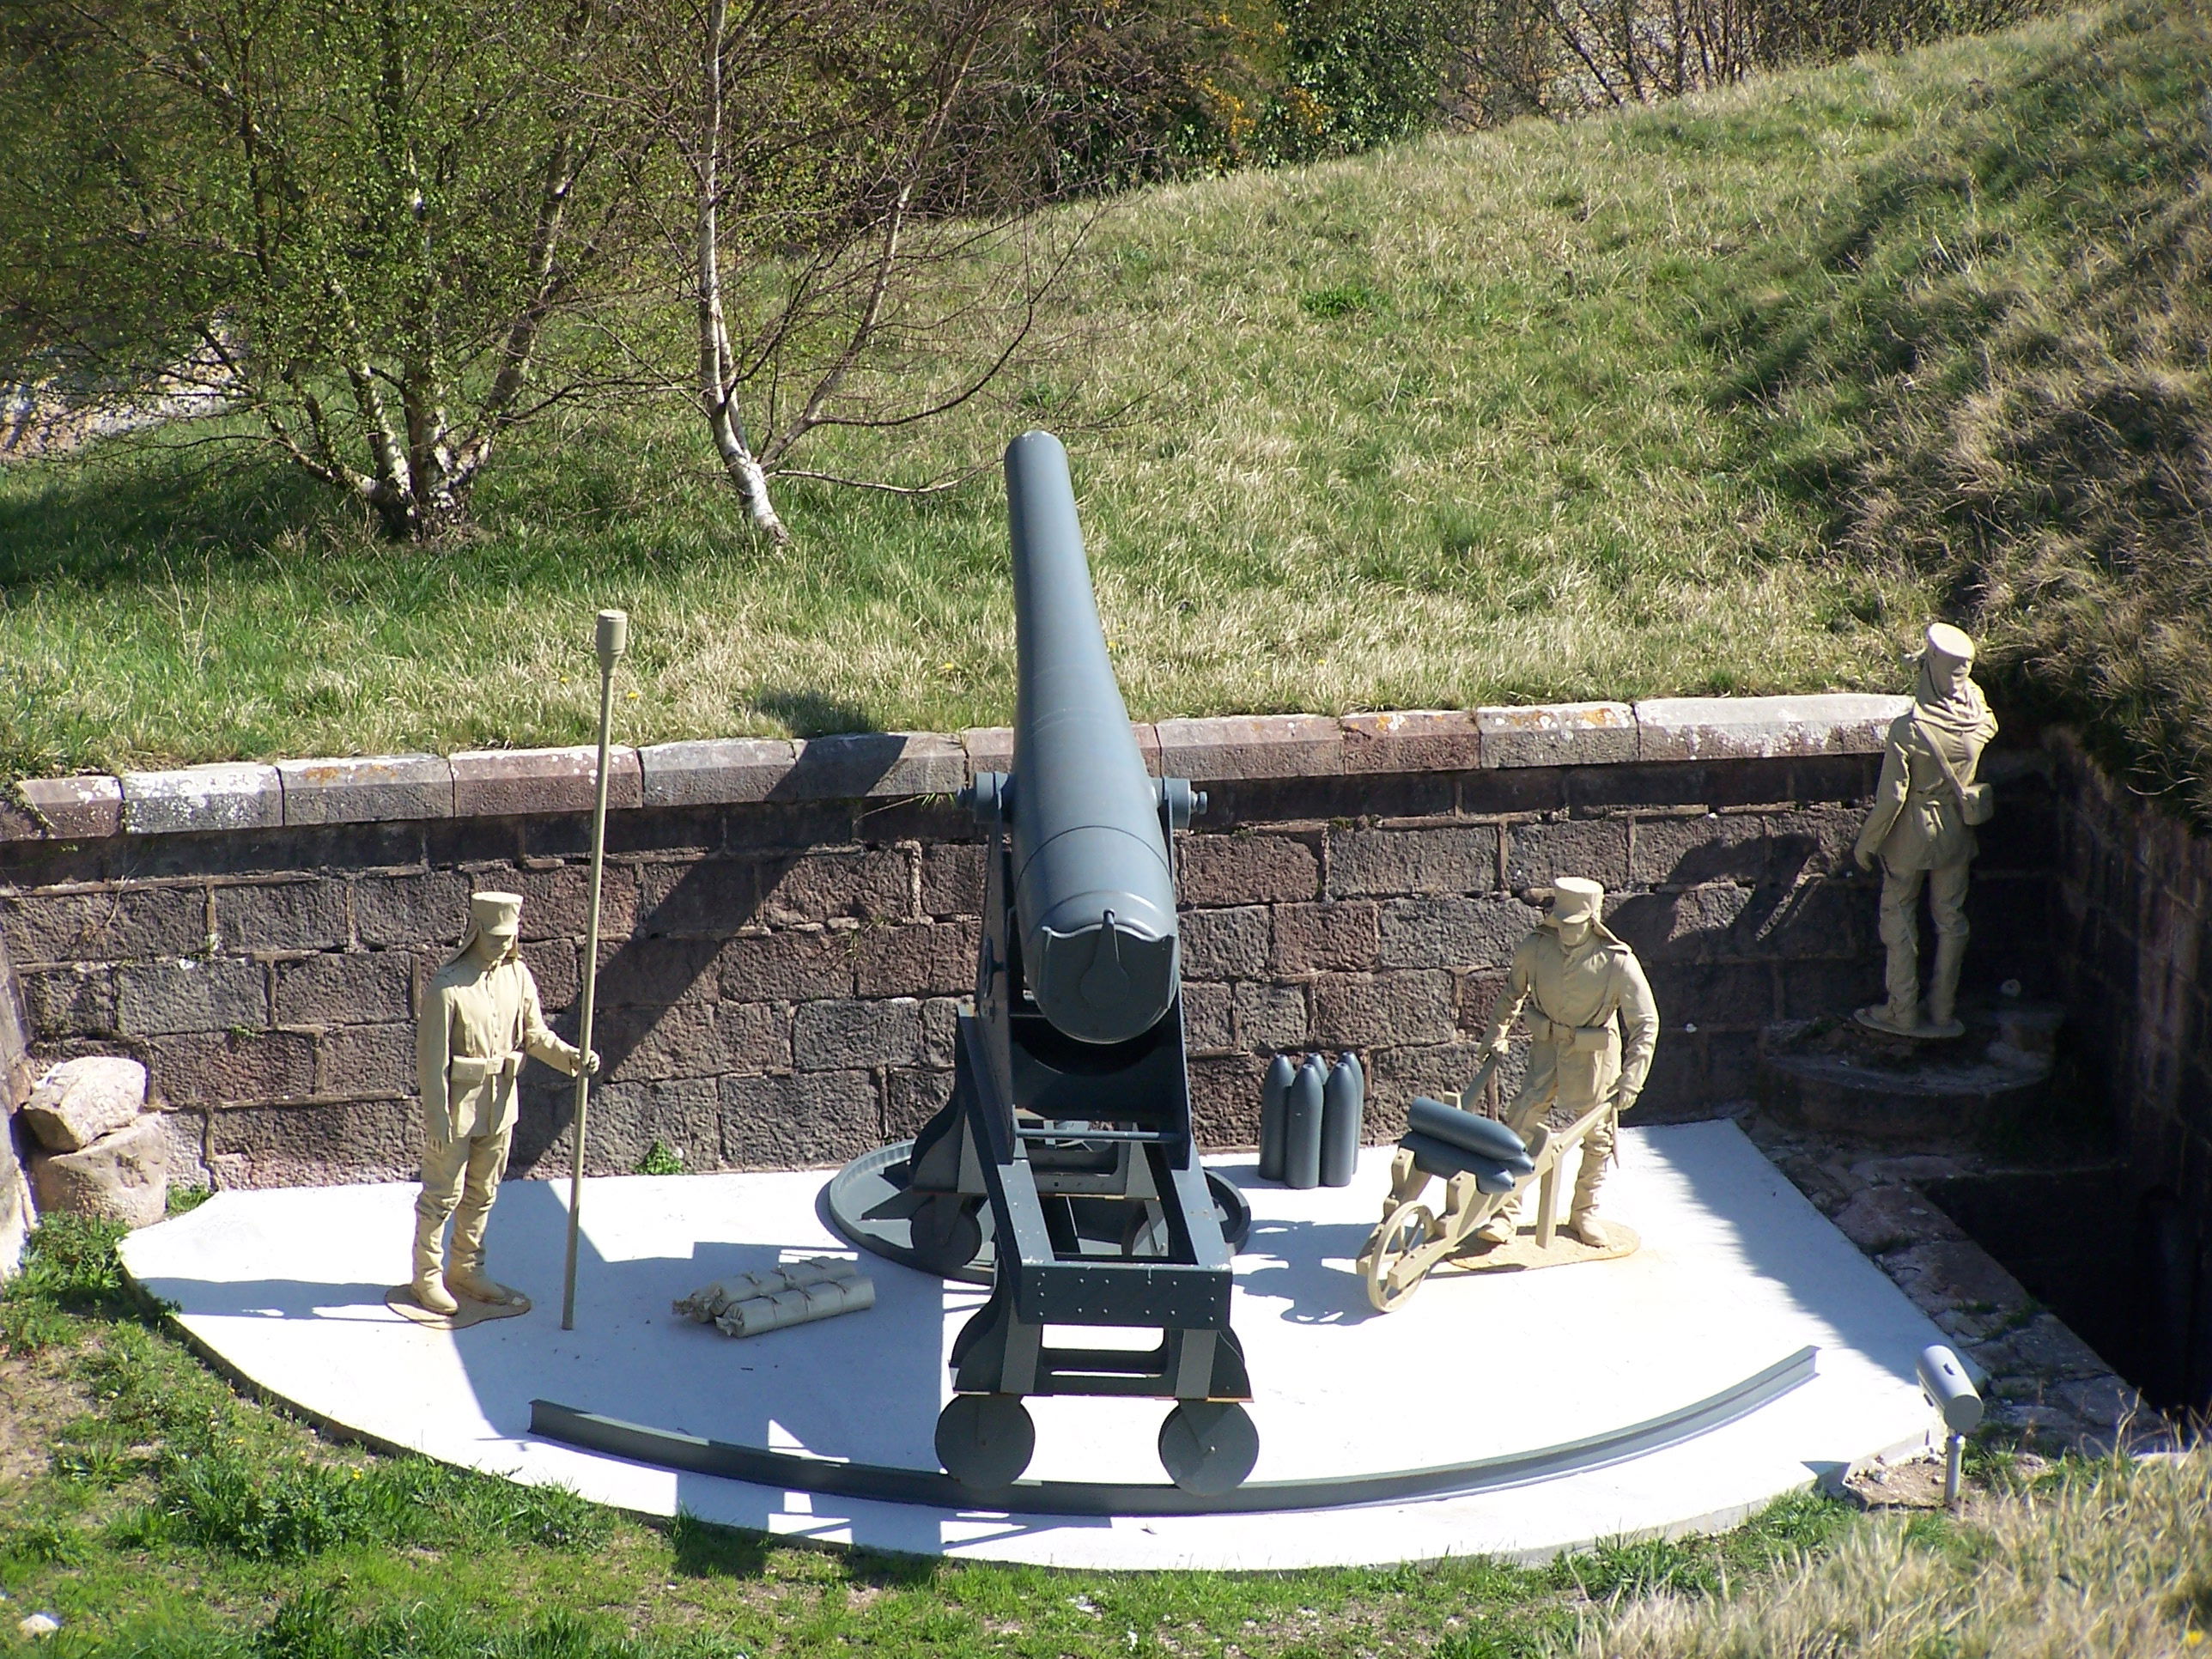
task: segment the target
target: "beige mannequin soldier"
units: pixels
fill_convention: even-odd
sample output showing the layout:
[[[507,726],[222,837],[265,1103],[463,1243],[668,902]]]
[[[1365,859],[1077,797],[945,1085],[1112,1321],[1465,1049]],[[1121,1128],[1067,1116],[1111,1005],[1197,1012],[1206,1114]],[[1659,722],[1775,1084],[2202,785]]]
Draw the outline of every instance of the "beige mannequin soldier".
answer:
[[[1614,1107],[1589,1130],[1584,1142],[1566,1231],[1595,1249],[1610,1242],[1595,1216],[1598,1191],[1614,1152],[1618,1115],[1632,1107],[1648,1076],[1659,1028],[1656,1006],[1648,981],[1632,951],[1602,925],[1602,886],[1585,878],[1563,877],[1555,881],[1550,913],[1518,947],[1489,1028],[1484,1051],[1504,1052],[1508,1028],[1527,1004],[1531,1042],[1525,1079],[1505,1114],[1506,1125],[1525,1139],[1558,1106],[1577,1117],[1610,1097]],[[1518,1213],[1517,1196],[1479,1229],[1477,1237],[1489,1243],[1508,1243],[1515,1237]]]
[[[417,1201],[411,1287],[416,1301],[434,1314],[458,1312],[456,1296],[502,1306],[518,1301],[518,1294],[485,1276],[483,1253],[485,1224],[507,1160],[516,1115],[516,1079],[526,1053],[573,1077],[580,1051],[556,1036],[545,1025],[534,977],[516,953],[521,897],[507,892],[480,892],[471,896],[470,927],[458,950],[423,989],[417,1027],[418,1079],[425,1124],[422,1190]],[[452,1265],[441,1271],[441,1237],[447,1217],[455,1216]],[[586,1065],[596,1073],[599,1057],[594,1053]]]
[[[1875,802],[1856,840],[1855,859],[1870,871],[1878,858],[1883,872],[1880,928],[1887,955],[1887,1003],[1857,1011],[1861,1024],[1887,1033],[1919,1037],[1952,1036],[1964,1030],[1955,1018],[1956,994],[1968,932],[1964,909],[1970,863],[1978,851],[1972,827],[1988,817],[1988,788],[1975,782],[1979,759],[1997,726],[1971,674],[1974,642],[1957,628],[1938,623],[1928,629],[1911,708],[1889,728]],[[1936,939],[1936,953],[1924,1015],[1919,1003],[1917,911],[1923,884],[1929,890]]]

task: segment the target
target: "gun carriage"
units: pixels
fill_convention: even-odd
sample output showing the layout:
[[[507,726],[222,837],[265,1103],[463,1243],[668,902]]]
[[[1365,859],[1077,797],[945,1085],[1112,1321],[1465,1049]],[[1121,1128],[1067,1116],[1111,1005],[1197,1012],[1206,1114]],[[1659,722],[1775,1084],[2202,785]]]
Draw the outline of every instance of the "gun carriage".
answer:
[[[952,1092],[904,1158],[880,1170],[894,1194],[866,1212],[870,1224],[902,1216],[910,1243],[904,1259],[942,1274],[972,1277],[989,1237],[991,1296],[957,1337],[951,1360],[956,1394],[939,1419],[935,1446],[946,1471],[981,1492],[1008,1486],[1029,1463],[1036,1434],[1023,1398],[1040,1395],[1131,1395],[1174,1400],[1158,1442],[1164,1467],[1181,1487],[1211,1496],[1240,1485],[1258,1455],[1243,1351],[1230,1324],[1232,1244],[1247,1217],[1232,1188],[1206,1178],[1195,1148],[1184,1048],[1172,833],[1205,807],[1186,781],[1148,776],[1109,660],[1089,579],[1065,449],[1049,433],[1030,431],[1006,453],[1018,656],[1012,771],[978,774],[962,798],[986,834],[986,892],[974,999],[958,1015]],[[1048,1337],[1072,1327],[1157,1331],[1150,1348],[1060,1346]]]

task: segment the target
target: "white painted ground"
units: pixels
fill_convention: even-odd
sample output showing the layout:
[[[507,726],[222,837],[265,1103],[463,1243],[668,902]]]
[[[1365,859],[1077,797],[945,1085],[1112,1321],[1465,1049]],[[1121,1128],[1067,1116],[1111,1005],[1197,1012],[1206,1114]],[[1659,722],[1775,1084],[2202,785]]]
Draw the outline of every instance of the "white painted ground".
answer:
[[[412,1185],[221,1193],[192,1213],[131,1235],[122,1248],[128,1269],[230,1367],[313,1415],[378,1441],[531,1482],[559,1481],[608,1504],[881,1548],[1087,1567],[1257,1569],[1387,1562],[1474,1553],[1528,1558],[1609,1536],[1722,1526],[1841,1465],[1923,1441],[1933,1419],[1914,1381],[1914,1356],[1942,1334],[1727,1121],[1626,1132],[1607,1206],[1644,1235],[1636,1256],[1525,1273],[1438,1274],[1399,1313],[1373,1315],[1352,1267],[1386,1190],[1389,1148],[1370,1149],[1352,1188],[1297,1193],[1259,1182],[1249,1159],[1209,1164],[1247,1190],[1255,1215],[1234,1306],[1253,1381],[1261,1480],[1431,1466],[1533,1449],[1635,1423],[1713,1395],[1810,1343],[1821,1350],[1815,1379],[1705,1439],[1605,1468],[1507,1490],[1332,1511],[1119,1520],[996,1516],[842,1500],[641,1466],[529,1437],[531,1398],[715,1439],[928,1469],[951,1340],[981,1293],[865,1256],[878,1296],[873,1310],[738,1342],[671,1315],[670,1302],[716,1277],[844,1247],[816,1212],[825,1172],[599,1179],[586,1184],[575,1331],[559,1330],[567,1183],[511,1182],[493,1215],[489,1266],[536,1302],[531,1315],[448,1334],[414,1326],[383,1305],[384,1290],[407,1275]],[[1153,1446],[1164,1402],[1040,1398],[1034,1478],[1163,1480]]]

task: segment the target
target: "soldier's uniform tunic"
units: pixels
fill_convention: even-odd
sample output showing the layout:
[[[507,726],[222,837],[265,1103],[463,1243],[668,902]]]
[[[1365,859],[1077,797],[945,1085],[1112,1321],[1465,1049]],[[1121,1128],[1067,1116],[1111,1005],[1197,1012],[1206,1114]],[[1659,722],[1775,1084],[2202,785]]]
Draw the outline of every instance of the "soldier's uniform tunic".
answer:
[[[447,963],[423,990],[417,1030],[418,1083],[425,1123],[422,1190],[416,1204],[418,1241],[434,1241],[447,1218],[456,1214],[453,1255],[457,1270],[481,1263],[484,1227],[507,1164],[516,1117],[516,1080],[526,1053],[574,1076],[580,1050],[556,1036],[545,1024],[534,977],[513,951],[488,967],[481,966],[465,952]]]
[[[1573,1119],[1603,1100],[1619,1101],[1587,1133],[1571,1212],[1577,1218],[1595,1209],[1597,1191],[1614,1152],[1618,1112],[1633,1103],[1647,1079],[1658,1030],[1657,1010],[1648,981],[1631,948],[1595,921],[1582,943],[1570,948],[1560,941],[1556,921],[1547,919],[1518,946],[1490,1025],[1489,1042],[1498,1045],[1525,1005],[1531,1040],[1523,1083],[1506,1109],[1505,1123],[1523,1139],[1557,1107]]]

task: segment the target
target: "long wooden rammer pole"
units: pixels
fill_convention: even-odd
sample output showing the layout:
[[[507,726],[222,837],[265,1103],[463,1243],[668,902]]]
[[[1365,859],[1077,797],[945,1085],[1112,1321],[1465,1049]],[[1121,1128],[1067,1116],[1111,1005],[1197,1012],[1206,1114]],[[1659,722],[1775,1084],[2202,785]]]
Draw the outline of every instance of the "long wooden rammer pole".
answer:
[[[627,647],[628,618],[624,611],[611,609],[598,613],[596,649],[601,672],[601,691],[597,771],[589,880],[586,947],[583,961],[578,1045],[580,1050],[572,1126],[572,1166],[561,1328],[573,1330],[589,1085],[589,1076],[583,1060],[592,1050],[606,814],[609,792],[609,763],[614,670]]]

